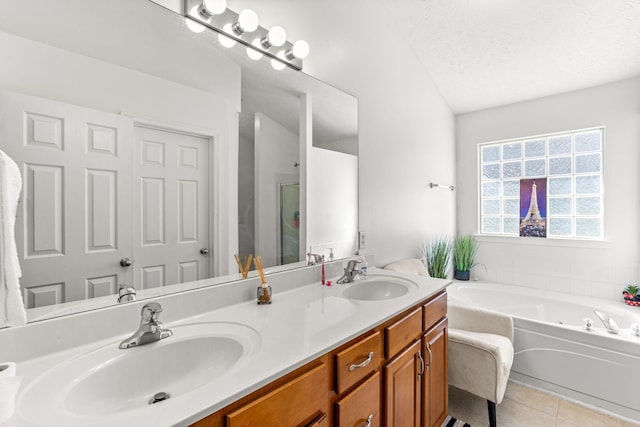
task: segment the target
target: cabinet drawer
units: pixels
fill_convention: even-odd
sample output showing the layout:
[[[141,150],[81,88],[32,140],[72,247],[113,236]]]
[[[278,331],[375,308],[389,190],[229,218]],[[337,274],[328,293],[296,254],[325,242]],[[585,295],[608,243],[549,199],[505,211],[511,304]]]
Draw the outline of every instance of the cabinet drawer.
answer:
[[[372,335],[335,354],[335,366],[336,390],[337,394],[341,394],[370,373],[378,368],[382,359],[382,336],[380,332],[377,332]]]
[[[381,425],[381,377],[380,372],[376,372],[373,376],[368,379],[362,384],[335,403],[337,426],[341,427],[364,426],[369,419],[371,427],[377,427]]]
[[[385,329],[385,335],[386,341],[385,350],[386,358],[390,359],[396,354],[412,342],[416,338],[421,335],[423,321],[421,308],[419,307],[406,316]]]
[[[225,416],[227,427],[242,427],[249,426],[272,427],[281,427],[283,420],[287,420],[287,424],[292,426],[307,425],[316,414],[328,412],[328,404],[327,400],[329,385],[329,372],[326,364],[321,364],[256,400]]]
[[[447,296],[446,292],[442,293],[427,303],[423,307],[423,330],[426,331],[430,329],[434,325],[446,316],[447,310]]]

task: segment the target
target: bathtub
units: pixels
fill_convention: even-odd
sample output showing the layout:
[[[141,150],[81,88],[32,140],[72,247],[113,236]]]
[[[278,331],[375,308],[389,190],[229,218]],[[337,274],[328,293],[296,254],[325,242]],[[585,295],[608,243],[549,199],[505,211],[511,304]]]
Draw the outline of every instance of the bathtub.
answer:
[[[640,322],[640,307],[628,307],[622,302],[604,300],[516,286],[476,281],[468,282],[455,281],[447,288],[450,303],[476,306],[512,315],[514,320],[514,339],[515,353],[511,376],[514,380],[556,393],[640,423],[640,338],[632,334],[631,325]],[[610,315],[621,329],[618,335],[608,333],[594,312],[594,308]],[[596,331],[590,332],[583,329],[584,318],[591,318]]]

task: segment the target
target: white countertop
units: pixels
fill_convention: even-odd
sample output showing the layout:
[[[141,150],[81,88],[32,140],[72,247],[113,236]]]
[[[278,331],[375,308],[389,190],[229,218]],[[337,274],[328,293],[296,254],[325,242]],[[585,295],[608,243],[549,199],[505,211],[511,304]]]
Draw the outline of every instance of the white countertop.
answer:
[[[254,353],[214,383],[208,383],[187,394],[172,396],[169,400],[139,409],[96,417],[73,414],[47,414],[44,402],[42,413],[26,413],[21,401],[24,391],[45,372],[59,364],[97,348],[108,345],[116,345],[127,336],[118,336],[27,361],[18,362],[18,372],[24,379],[16,404],[16,413],[3,427],[61,426],[104,426],[125,425],[148,426],[184,426],[197,421],[341,345],[445,288],[450,281],[399,273],[378,269],[370,269],[370,276],[386,275],[406,278],[418,285],[405,295],[385,301],[354,301],[342,297],[342,292],[354,284],[323,286],[317,283],[274,294],[272,305],[257,305],[255,300],[224,307],[196,316],[164,324],[169,328],[197,322],[226,322],[242,324],[254,330],[260,337],[260,343]],[[135,351],[151,345],[121,351]],[[52,397],[59,390],[50,390]]]

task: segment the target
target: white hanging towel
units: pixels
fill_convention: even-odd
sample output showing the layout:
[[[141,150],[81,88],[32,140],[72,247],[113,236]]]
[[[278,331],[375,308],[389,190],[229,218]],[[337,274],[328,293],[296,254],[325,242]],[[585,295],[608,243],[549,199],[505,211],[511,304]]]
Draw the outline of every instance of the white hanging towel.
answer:
[[[19,278],[20,279],[21,273],[15,239],[15,223],[18,203],[22,186],[22,181],[19,166],[6,154],[0,150],[0,327],[21,325],[26,323],[26,314],[21,295]]]

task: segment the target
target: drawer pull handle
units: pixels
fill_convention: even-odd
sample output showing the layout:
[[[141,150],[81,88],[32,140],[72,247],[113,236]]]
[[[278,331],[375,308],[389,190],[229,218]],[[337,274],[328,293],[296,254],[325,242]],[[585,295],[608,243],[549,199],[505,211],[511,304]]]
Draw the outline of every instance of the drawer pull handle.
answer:
[[[429,360],[427,366],[430,367],[432,365],[433,357],[432,351],[428,342],[427,344],[427,350],[429,354]]]
[[[425,362],[423,357],[421,353],[423,352],[420,352],[422,351],[418,352],[418,356],[420,363],[420,370],[418,376],[422,376],[425,372]]]
[[[350,365],[348,369],[350,373],[356,369],[365,367],[370,364],[374,355],[374,352],[370,352],[367,357],[364,361],[358,364],[354,364]]]
[[[321,422],[325,420],[327,418],[327,414],[323,412],[309,423],[309,424],[306,425],[306,427],[315,427],[319,426]]]
[[[371,423],[373,418],[373,414],[370,414],[367,418],[367,419],[362,422],[367,424],[364,424],[364,427],[371,427]]]

